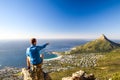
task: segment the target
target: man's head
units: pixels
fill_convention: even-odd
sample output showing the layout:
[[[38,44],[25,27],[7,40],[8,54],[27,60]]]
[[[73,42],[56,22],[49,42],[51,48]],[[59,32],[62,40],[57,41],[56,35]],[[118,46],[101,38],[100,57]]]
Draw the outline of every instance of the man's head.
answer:
[[[32,38],[30,42],[31,42],[32,45],[36,45],[37,41],[36,38]]]

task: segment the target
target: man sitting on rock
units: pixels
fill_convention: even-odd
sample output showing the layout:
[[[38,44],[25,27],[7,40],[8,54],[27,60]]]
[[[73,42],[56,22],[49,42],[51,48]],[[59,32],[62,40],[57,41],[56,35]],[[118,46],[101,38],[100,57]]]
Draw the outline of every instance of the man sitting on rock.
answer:
[[[26,52],[27,58],[26,62],[27,60],[27,68],[30,69],[34,72],[36,73],[32,75],[37,75],[35,76],[33,77],[37,77],[38,74],[40,76],[41,75],[42,77],[42,73],[39,72],[42,72],[41,65],[42,67],[43,58],[43,54],[40,53],[40,50],[44,49],[49,43],[47,43],[41,46],[37,46],[36,43],[37,45],[37,40],[34,38],[32,38],[30,42],[31,42],[31,46],[27,48]],[[36,80],[44,80],[42,79],[33,79]],[[36,71],[38,72],[35,72]]]

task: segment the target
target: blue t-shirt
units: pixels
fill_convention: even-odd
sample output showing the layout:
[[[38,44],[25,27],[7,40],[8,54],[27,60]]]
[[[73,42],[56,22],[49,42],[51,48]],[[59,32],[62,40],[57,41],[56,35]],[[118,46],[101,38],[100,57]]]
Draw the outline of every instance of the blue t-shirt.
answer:
[[[40,53],[41,55],[40,50],[41,50],[47,46],[47,44],[45,44],[42,46],[31,45],[31,46],[27,48],[26,53],[26,55],[30,57],[30,60],[31,64],[36,65],[36,64],[40,64],[42,61],[41,57],[40,59]]]

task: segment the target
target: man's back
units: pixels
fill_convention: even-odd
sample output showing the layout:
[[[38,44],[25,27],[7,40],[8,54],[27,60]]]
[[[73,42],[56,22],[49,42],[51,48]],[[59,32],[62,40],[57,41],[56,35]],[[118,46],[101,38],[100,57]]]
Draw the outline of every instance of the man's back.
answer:
[[[40,46],[38,46],[32,45],[31,47],[27,48],[26,54],[28,54],[26,55],[30,57],[30,60],[31,64],[39,64],[43,61],[42,60],[40,57],[40,52],[39,54],[40,50]]]
[[[45,48],[49,43],[47,43],[41,46],[36,46],[37,42],[38,41],[34,38],[32,38],[31,41],[31,45],[28,49],[27,47],[26,53],[27,59],[26,58],[27,64],[28,69],[30,69],[30,64],[35,65],[41,64],[43,60],[43,59],[43,55],[40,55],[41,54],[40,51],[41,50]],[[42,56],[42,58],[40,57],[41,56]]]

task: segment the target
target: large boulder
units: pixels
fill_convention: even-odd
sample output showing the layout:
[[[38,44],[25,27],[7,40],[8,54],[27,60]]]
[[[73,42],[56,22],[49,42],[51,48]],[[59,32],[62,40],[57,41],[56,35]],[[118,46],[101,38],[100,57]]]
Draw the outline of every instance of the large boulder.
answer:
[[[72,74],[72,77],[67,77],[61,79],[63,80],[95,80],[95,78],[93,74],[89,74],[89,75],[84,72],[85,71],[79,70],[81,71],[78,71]]]
[[[41,70],[42,71],[38,73],[37,70],[31,71],[33,70],[29,70],[25,68],[22,68],[22,73],[24,77],[24,80],[51,80],[50,75],[49,77],[48,73],[45,73]],[[41,74],[42,74],[42,75],[41,76]]]

